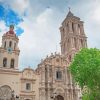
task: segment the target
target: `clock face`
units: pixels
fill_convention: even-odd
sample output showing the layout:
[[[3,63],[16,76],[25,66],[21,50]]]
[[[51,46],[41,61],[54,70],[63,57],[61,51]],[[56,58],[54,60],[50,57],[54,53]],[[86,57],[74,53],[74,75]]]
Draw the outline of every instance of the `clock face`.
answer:
[[[8,53],[12,53],[12,48],[8,47],[10,48],[7,48]]]

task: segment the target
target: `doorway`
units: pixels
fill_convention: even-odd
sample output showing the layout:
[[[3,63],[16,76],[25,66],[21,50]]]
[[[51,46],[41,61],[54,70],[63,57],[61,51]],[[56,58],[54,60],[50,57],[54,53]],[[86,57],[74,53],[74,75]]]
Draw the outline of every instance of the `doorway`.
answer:
[[[60,95],[59,95],[54,99],[57,100],[64,100],[64,97]]]

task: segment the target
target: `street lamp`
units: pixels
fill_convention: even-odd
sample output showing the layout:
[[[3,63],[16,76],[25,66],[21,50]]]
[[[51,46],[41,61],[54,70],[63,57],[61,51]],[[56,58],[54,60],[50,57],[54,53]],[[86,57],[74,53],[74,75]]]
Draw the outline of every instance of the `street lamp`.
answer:
[[[57,93],[53,93],[51,96],[51,99],[56,100]]]
[[[17,94],[15,97],[15,93],[13,89],[11,96],[11,100],[19,100],[19,96]]]
[[[13,89],[11,96],[11,100],[15,100],[14,94],[14,90]]]
[[[16,95],[16,100],[19,100],[19,96]]]
[[[79,97],[79,100],[82,100],[82,97]]]

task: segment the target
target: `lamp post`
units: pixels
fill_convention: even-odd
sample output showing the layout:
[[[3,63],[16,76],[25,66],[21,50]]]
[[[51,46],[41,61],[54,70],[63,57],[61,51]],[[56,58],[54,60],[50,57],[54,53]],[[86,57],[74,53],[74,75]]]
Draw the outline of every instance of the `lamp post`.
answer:
[[[19,96],[16,95],[16,100],[19,100]]]
[[[57,94],[58,93],[54,93],[51,95],[51,99],[56,100]]]
[[[82,100],[82,97],[79,97],[79,100]]]
[[[14,94],[14,90],[13,89],[11,96],[11,100],[15,100]]]
[[[17,94],[15,97],[15,93],[13,89],[11,96],[11,100],[19,100],[19,96]]]

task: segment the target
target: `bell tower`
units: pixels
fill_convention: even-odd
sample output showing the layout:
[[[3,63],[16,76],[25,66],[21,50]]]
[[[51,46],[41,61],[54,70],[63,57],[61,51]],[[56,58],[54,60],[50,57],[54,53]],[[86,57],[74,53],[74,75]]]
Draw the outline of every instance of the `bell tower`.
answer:
[[[61,28],[60,26],[61,40],[61,52],[63,56],[67,57],[67,58],[70,62],[72,58],[76,52],[77,52],[82,48],[86,48],[87,46],[87,38],[85,34],[83,25],[83,21],[81,21],[79,17],[74,16],[72,12],[71,13],[70,9],[65,19],[62,23]]]
[[[4,34],[3,33],[2,40],[2,44],[0,48],[0,68],[7,69],[18,69],[18,60],[20,51],[18,47],[18,42],[19,40],[14,31],[14,26],[12,25],[10,25],[9,31]]]

